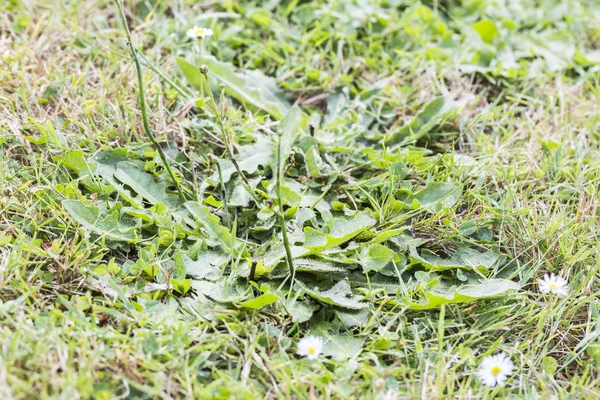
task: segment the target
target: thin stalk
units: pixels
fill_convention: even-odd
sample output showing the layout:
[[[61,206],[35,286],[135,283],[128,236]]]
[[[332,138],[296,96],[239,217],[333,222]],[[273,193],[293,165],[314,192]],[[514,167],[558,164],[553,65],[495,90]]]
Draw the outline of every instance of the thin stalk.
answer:
[[[282,233],[283,240],[286,253],[286,259],[289,271],[291,277],[290,294],[293,287],[295,279],[295,268],[293,263],[293,259],[287,233],[283,210],[283,204],[281,192],[282,169],[281,166],[281,135],[278,135],[277,168],[276,188],[278,199],[278,217]]]
[[[171,179],[177,190],[178,194],[182,201],[187,201],[178,183],[174,173],[169,164],[166,155],[153,134],[150,129],[148,121],[146,106],[141,68],[138,56],[136,50],[133,45],[122,3],[122,0],[115,0],[120,12],[121,17],[125,32],[126,32],[129,50],[135,64],[137,75],[139,90],[139,99],[142,117],[144,131],[156,149]]]
[[[142,53],[141,53],[139,49],[136,49],[137,54],[142,57],[143,63],[144,61],[146,67],[147,67],[155,73],[172,87],[180,94],[188,99],[192,94],[186,89],[170,78],[164,73],[156,66]]]
[[[197,65],[202,65],[202,43],[203,37],[199,37],[198,39],[199,51],[199,64]]]
[[[199,46],[199,66],[201,74],[200,77],[200,90],[202,106],[204,106],[204,102],[205,98],[204,93],[204,81],[203,83],[205,76],[203,72],[202,74],[202,39],[201,37],[198,44]]]
[[[233,150],[233,146],[229,137],[220,113],[213,95],[208,83],[208,79],[206,79],[205,82],[207,86],[207,89],[213,110],[217,119],[218,123],[224,139],[225,145],[236,170],[244,182],[249,186],[249,182],[247,178],[240,169],[238,164],[234,156]]]
[[[233,165],[241,179],[242,179],[242,183],[246,190],[257,203],[258,204],[259,200],[250,185],[249,181],[245,175],[241,170],[234,155],[232,142],[229,137],[224,123],[221,115],[219,111],[213,95],[208,83],[208,79],[206,75],[209,71],[205,70],[202,72],[204,76],[205,75],[203,80],[206,84],[207,90],[209,94],[210,102],[218,122],[225,144],[227,150]]]
[[[227,228],[229,229],[231,228],[230,223],[230,218],[229,214],[227,198],[225,185],[223,179],[221,167],[217,159],[216,164],[218,165],[217,166],[222,194],[223,201],[224,205],[224,217],[225,221],[224,221]]]

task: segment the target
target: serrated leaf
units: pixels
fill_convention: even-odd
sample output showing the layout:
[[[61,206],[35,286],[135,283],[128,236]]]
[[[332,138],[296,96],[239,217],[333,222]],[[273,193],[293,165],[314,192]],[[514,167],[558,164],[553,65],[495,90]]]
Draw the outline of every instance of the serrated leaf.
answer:
[[[482,252],[462,246],[448,259],[444,259],[432,254],[422,252],[419,254],[416,248],[410,248],[410,254],[411,264],[419,264],[431,271],[440,271],[459,268],[467,269],[471,269],[483,267],[487,270],[491,268],[502,260],[501,254],[495,249],[488,250],[487,252]]]
[[[225,85],[225,92],[239,101],[243,104],[248,104],[267,112],[275,118],[279,120],[286,114],[290,107],[283,94],[278,87],[276,81],[272,78],[265,75],[260,71],[256,70],[248,70],[244,72],[236,72],[235,68],[231,63],[221,62],[211,55],[203,55],[202,61],[209,69],[208,77],[214,77],[220,83]],[[177,58],[177,62],[185,77],[192,86],[199,89],[201,80],[201,73],[198,67],[192,65],[182,58]]]
[[[221,225],[219,218],[211,213],[209,209],[205,206],[193,201],[188,201],[184,205],[195,219],[204,229],[210,238],[223,247],[224,251],[228,253],[232,250],[232,237],[228,229]]]
[[[302,323],[308,321],[312,316],[314,312],[319,306],[315,306],[299,301],[291,301],[287,306],[287,310],[292,317],[292,321],[295,322]]]
[[[471,269],[465,265],[460,260],[449,258],[451,259],[444,259],[428,253],[422,252],[420,255],[416,248],[410,248],[410,255],[411,265],[418,264],[423,266],[431,271],[440,271],[452,269],[463,268]]]
[[[237,177],[230,183],[233,188],[228,189],[228,207],[247,207],[250,203],[250,195],[248,191],[242,182],[241,178]],[[250,187],[254,188],[258,182],[251,180],[250,183]]]
[[[238,151],[236,159],[241,170],[248,175],[254,174],[260,166],[266,167],[272,159],[273,153],[273,143],[264,137],[258,136],[256,143],[237,147]],[[223,182],[226,183],[230,181],[233,174],[236,173],[236,169],[232,161],[223,158],[219,163],[222,172]],[[209,179],[213,185],[219,184],[219,176],[217,171]]]
[[[115,149],[105,150],[97,153],[89,159],[96,164],[96,173],[100,176],[106,179],[112,178],[114,173],[117,168],[117,164],[124,161],[129,161],[127,149],[123,148],[117,148]]]
[[[344,308],[357,310],[365,308],[369,305],[367,303],[363,303],[355,299],[349,284],[345,279],[336,283],[334,286],[327,290],[323,291],[318,288],[314,288],[310,289],[299,281],[297,283],[308,295],[324,303],[338,306]]]
[[[361,273],[362,274],[353,274],[348,277],[349,282],[351,283],[352,287],[360,288],[383,289],[386,293],[391,294],[395,294],[402,290],[404,286],[397,277],[389,277],[378,274],[369,277],[369,280],[366,279],[365,275]]]
[[[435,291],[429,291],[425,292],[425,301],[417,302],[405,298],[405,300],[410,309],[421,310],[436,308],[442,305],[447,304],[462,303],[474,301],[480,299],[485,299],[497,297],[502,295],[509,290],[516,290],[520,288],[519,284],[510,280],[500,279],[490,279],[476,285],[468,285],[458,288],[455,287],[445,288]]]
[[[217,303],[229,304],[240,303],[246,300],[247,296],[247,291],[240,293],[237,289],[237,287],[225,281],[213,282],[202,280],[192,280],[192,286],[198,296],[202,296]]]
[[[365,339],[359,337],[336,335],[328,335],[326,343],[323,350],[323,354],[326,356],[330,356],[337,361],[343,361],[356,356],[361,352],[364,345]]]
[[[298,271],[304,272],[323,273],[342,273],[347,272],[347,269],[342,267],[337,266],[332,263],[314,259],[306,259],[301,258],[293,260]]]
[[[358,327],[362,328],[367,324],[371,315],[368,309],[364,309],[355,311],[336,309],[335,312],[338,317],[343,324],[347,327]]]
[[[461,246],[453,256],[463,262],[467,266],[472,268],[483,267],[487,269],[492,269],[495,265],[504,263],[506,257],[501,254],[497,249],[493,249],[483,252],[473,249],[467,247]]]
[[[376,220],[367,213],[359,213],[352,219],[334,219],[331,226],[329,233],[323,233],[311,227],[304,228],[305,238],[304,247],[308,248],[313,254],[339,245],[353,238],[376,223]]]
[[[197,260],[193,260],[184,254],[183,256],[183,260],[186,270],[185,269],[186,274],[196,279],[204,279],[214,281],[218,280],[222,275],[221,267],[229,261],[229,257],[227,255],[220,252],[209,250],[201,250],[198,254]]]
[[[378,244],[373,244],[365,247],[361,251],[359,257],[360,264],[361,264],[365,273],[372,271],[380,271],[388,265],[395,257],[395,253],[384,245]]]
[[[130,187],[139,195],[152,204],[161,203],[173,210],[177,209],[182,205],[182,201],[177,196],[167,192],[167,187],[165,183],[157,183],[153,175],[145,171],[140,164],[129,161],[118,162],[114,175],[118,180]]]
[[[258,170],[259,166],[267,166],[271,159],[274,145],[271,141],[261,136],[257,136],[257,141],[251,145],[241,146],[238,149],[239,167],[245,172],[249,174],[253,174]]]
[[[114,207],[106,212],[101,212],[99,208],[95,206],[89,206],[81,201],[75,200],[64,200],[62,204],[72,217],[85,228],[99,235],[104,236],[112,240],[121,241],[132,243],[137,241],[137,235],[135,226],[123,226],[119,219],[120,207]]]

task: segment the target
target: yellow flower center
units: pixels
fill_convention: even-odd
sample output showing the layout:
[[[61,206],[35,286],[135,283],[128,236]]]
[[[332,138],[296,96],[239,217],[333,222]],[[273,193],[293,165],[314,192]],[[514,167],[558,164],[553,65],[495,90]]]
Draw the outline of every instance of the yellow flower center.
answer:
[[[315,351],[314,347],[309,347],[308,349],[308,353],[312,355],[313,353],[314,355]]]
[[[495,376],[499,374],[501,371],[501,367],[499,366],[493,366],[491,370],[491,374]]]
[[[555,283],[550,283],[549,287],[550,287],[551,290],[557,290],[558,288],[557,284]]]

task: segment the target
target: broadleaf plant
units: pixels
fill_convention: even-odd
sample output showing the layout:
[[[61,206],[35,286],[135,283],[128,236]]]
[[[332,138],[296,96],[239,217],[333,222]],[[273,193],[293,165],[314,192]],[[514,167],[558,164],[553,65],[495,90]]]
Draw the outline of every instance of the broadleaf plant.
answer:
[[[74,193],[62,203],[75,221],[92,234],[135,247],[140,255],[138,261],[124,260],[117,278],[134,288],[151,288],[154,296],[179,296],[184,312],[214,316],[214,309],[229,307],[247,311],[274,308],[286,310],[295,322],[308,322],[330,309],[346,327],[365,326],[374,303],[401,305],[407,309],[420,310],[503,295],[520,287],[497,272],[507,268],[509,257],[487,239],[477,242],[474,236],[484,231],[473,221],[439,237],[419,230],[420,222],[431,217],[451,226],[459,208],[464,206],[463,183],[449,173],[444,180],[434,179],[430,169],[440,167],[440,156],[412,145],[455,118],[459,105],[441,96],[421,106],[420,111],[401,127],[392,124],[385,135],[374,121],[359,113],[360,107],[369,106],[374,97],[354,98],[347,90],[326,94],[324,118],[311,118],[310,109],[291,106],[275,80],[258,71],[241,72],[231,64],[206,54],[201,58],[208,71],[179,57],[176,61],[195,94],[212,94],[198,102],[197,114],[187,124],[189,134],[198,151],[168,153],[182,168],[177,175],[184,177],[192,200],[183,202],[153,152],[142,146],[137,151],[105,148],[86,160],[82,152],[67,153],[62,162],[73,174],[82,191],[98,197],[93,204]],[[476,26],[488,40],[494,40],[490,25]],[[203,88],[203,74],[214,85]],[[206,106],[219,97],[219,105]]]

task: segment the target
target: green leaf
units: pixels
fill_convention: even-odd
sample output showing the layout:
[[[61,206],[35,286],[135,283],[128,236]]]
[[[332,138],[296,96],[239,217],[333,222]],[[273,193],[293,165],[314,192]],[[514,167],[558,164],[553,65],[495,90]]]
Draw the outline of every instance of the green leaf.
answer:
[[[254,174],[260,166],[267,166],[273,154],[273,143],[269,140],[262,136],[257,136],[257,141],[253,144],[239,147],[238,150],[239,167],[245,172],[249,174]]]
[[[373,244],[365,247],[361,251],[359,257],[360,264],[361,264],[365,273],[372,271],[380,271],[388,265],[395,257],[395,253],[384,245],[378,244]]]
[[[516,290],[520,288],[519,284],[510,280],[500,279],[490,279],[476,285],[467,285],[459,288],[453,287],[447,288],[443,288],[439,290],[425,292],[426,301],[416,302],[409,299],[405,300],[410,309],[421,310],[436,308],[442,305],[447,304],[470,302],[480,299],[487,299],[497,297],[502,295],[509,290]]]
[[[308,321],[312,316],[314,312],[318,307],[318,306],[311,305],[304,302],[298,301],[291,301],[286,307],[288,311],[292,317],[292,321],[295,322],[302,323]]]
[[[369,243],[382,243],[396,236],[400,235],[405,232],[408,228],[404,227],[403,228],[391,229],[384,230],[380,232],[376,233],[376,235],[371,239]]]
[[[196,220],[204,229],[210,238],[223,247],[226,253],[230,253],[232,249],[232,237],[228,229],[221,225],[219,218],[211,213],[208,207],[205,206],[193,201],[188,201],[184,205]]]
[[[278,296],[272,293],[265,293],[253,299],[240,303],[239,306],[243,308],[254,309],[259,309],[263,308],[268,305],[275,303],[279,298]]]
[[[242,178],[236,177],[232,182],[231,187],[227,189],[228,207],[247,207],[250,203],[251,198],[249,193],[243,183]],[[254,187],[256,186],[253,181],[250,181],[250,187]]]
[[[79,177],[85,176],[92,175],[95,168],[94,164],[87,161],[85,154],[82,150],[71,150],[64,155],[59,161],[64,165],[73,170],[77,172]]]
[[[137,235],[135,226],[125,226],[119,221],[120,211],[120,203],[111,209],[105,212],[101,212],[99,208],[95,206],[89,206],[81,201],[75,200],[64,200],[62,204],[72,217],[85,228],[99,235],[104,236],[112,240],[121,241],[132,243],[137,241]]]
[[[587,66],[598,64],[600,64],[600,50],[589,50],[577,50],[574,56],[574,60],[578,63],[582,65]]]
[[[239,166],[242,171],[250,175],[254,174],[260,166],[267,166],[271,160],[276,160],[273,158],[273,143],[262,136],[258,136],[256,143],[238,147],[238,154],[236,157]],[[221,168],[224,184],[230,181],[231,177],[236,171],[234,164],[229,159],[223,159],[218,162]],[[216,172],[208,179],[213,185],[217,185],[219,182],[219,177],[218,172]]]
[[[294,259],[294,263],[298,271],[306,272],[321,273],[331,274],[332,273],[342,273],[347,272],[347,269],[342,267],[337,266],[332,263],[314,259],[302,258]]]
[[[141,209],[142,205],[142,201],[141,197],[136,198],[134,193],[133,193],[114,177],[117,167],[120,162],[129,161],[127,149],[123,148],[118,148],[99,152],[90,158],[90,161],[96,164],[96,169],[95,173],[100,176],[116,189],[120,196],[136,207]]]
[[[356,356],[361,352],[364,345],[365,339],[359,337],[336,335],[328,335],[326,343],[323,350],[323,354],[326,356],[330,356],[337,361],[343,361]]]
[[[202,75],[200,71],[198,66],[193,65],[186,61],[185,59],[178,57],[176,61],[185,78],[192,87],[200,92],[202,81]]]
[[[239,101],[243,104],[248,104],[267,112],[275,118],[279,120],[286,114],[290,107],[283,94],[278,87],[274,79],[264,75],[261,71],[255,70],[250,70],[243,72],[236,72],[234,67],[231,63],[221,62],[211,55],[206,54],[202,58],[202,63],[208,67],[209,71],[208,77],[215,77],[218,82],[225,84],[225,92]],[[182,58],[177,58],[177,62],[184,75],[190,84],[197,89],[199,89],[201,80],[201,73],[198,68],[190,64]]]
[[[192,286],[198,295],[218,303],[229,304],[238,304],[244,301],[247,297],[247,291],[243,290],[242,292],[238,291],[238,287],[228,282],[224,281],[212,282],[204,280],[192,280]]]
[[[96,173],[100,176],[108,180],[113,177],[114,172],[116,172],[117,166],[118,163],[129,160],[127,153],[127,149],[123,148],[118,148],[109,150],[101,151],[92,156],[90,160],[96,164]]]
[[[414,141],[428,133],[437,125],[450,116],[456,109],[456,105],[452,102],[442,97],[437,97],[426,105],[410,122],[389,135],[385,139],[385,144],[389,146],[403,141],[409,139]]]
[[[375,219],[365,212],[360,212],[354,218],[349,220],[343,219],[334,219],[331,226],[329,233],[323,233],[311,227],[304,228],[305,238],[304,247],[308,248],[313,254],[339,245],[353,238],[376,223]]]
[[[170,283],[175,291],[182,295],[186,294],[190,289],[192,286],[192,280],[190,279],[184,279],[178,280],[172,279],[171,278]]]
[[[419,264],[432,271],[439,271],[458,268],[469,269],[478,269],[482,267],[486,270],[493,268],[497,264],[501,262],[505,259],[496,249],[492,249],[485,252],[482,252],[462,246],[448,259],[444,259],[424,252],[418,253],[415,247],[410,249],[411,264]]]
[[[209,250],[201,250],[198,254],[197,260],[193,260],[184,254],[182,259],[186,269],[186,274],[196,279],[204,279],[214,281],[218,280],[222,275],[221,267],[229,261],[229,257],[227,255],[220,252]]]
[[[416,248],[410,248],[410,255],[411,265],[418,264],[424,266],[427,270],[434,271],[440,271],[460,268],[471,269],[465,265],[464,265],[462,261],[454,258],[446,259],[441,258],[431,254],[423,252],[419,253]]]
[[[471,235],[476,232],[477,228],[477,226],[474,222],[470,221],[465,221],[467,222],[462,223],[458,229],[459,233],[464,236],[468,236]]]
[[[556,359],[550,356],[544,356],[541,363],[542,370],[553,376],[555,375],[558,365],[558,363]]]
[[[62,158],[58,159],[61,163],[77,173],[81,184],[93,192],[103,194],[108,194],[115,190],[110,187],[112,186],[103,184],[100,180],[95,177],[96,164],[90,160],[89,162],[85,154],[82,150],[73,150],[66,153]]]
[[[470,26],[479,34],[479,35],[483,41],[489,43],[493,41],[497,37],[499,33],[497,28],[494,22],[490,20],[483,20],[475,23]]]
[[[368,309],[356,310],[348,310],[336,309],[335,312],[338,317],[343,324],[347,327],[359,327],[361,328],[367,325],[371,314]]]
[[[167,193],[167,187],[165,183],[156,183],[154,175],[145,171],[140,164],[129,161],[117,163],[117,168],[114,175],[118,180],[130,187],[139,195],[152,204],[161,203],[173,210],[179,208],[182,204],[181,200],[175,195]]]
[[[328,290],[322,291],[318,288],[309,289],[309,288],[299,281],[297,283],[307,294],[323,303],[335,305],[344,308],[357,310],[365,308],[369,305],[367,303],[363,303],[355,299],[349,284],[346,280],[343,280],[338,282]]]
[[[301,127],[303,119],[303,114],[299,107],[293,106],[285,115],[285,116],[278,126],[281,133],[280,144],[281,158],[280,162],[282,166],[286,166],[289,155],[296,140],[301,131]],[[272,157],[275,159],[278,157]]]
[[[363,273],[356,273],[349,276],[348,279],[352,286],[356,288],[360,288],[383,289],[386,293],[391,294],[396,294],[406,286],[399,281],[398,277],[393,278],[385,276],[378,274],[372,276],[367,280]]]
[[[306,168],[310,176],[314,178],[319,178],[321,175],[321,170],[324,166],[324,163],[315,147],[314,146],[310,148],[305,157]]]
[[[286,256],[286,252],[284,244],[280,242],[272,246],[264,255],[262,270],[260,274],[257,268],[257,274],[262,275],[270,273]],[[309,250],[301,246],[292,245],[291,248],[292,255],[294,259],[308,255]]]
[[[462,194],[462,188],[451,182],[430,182],[425,189],[418,192],[415,197],[423,208],[429,208],[434,211],[438,211],[445,207],[450,208],[456,204]]]
[[[456,253],[452,257],[461,261],[465,265],[472,268],[483,267],[487,269],[491,269],[498,264],[502,264],[506,258],[498,250],[494,248],[484,252],[481,252],[475,249],[469,248],[464,246],[460,246]]]

